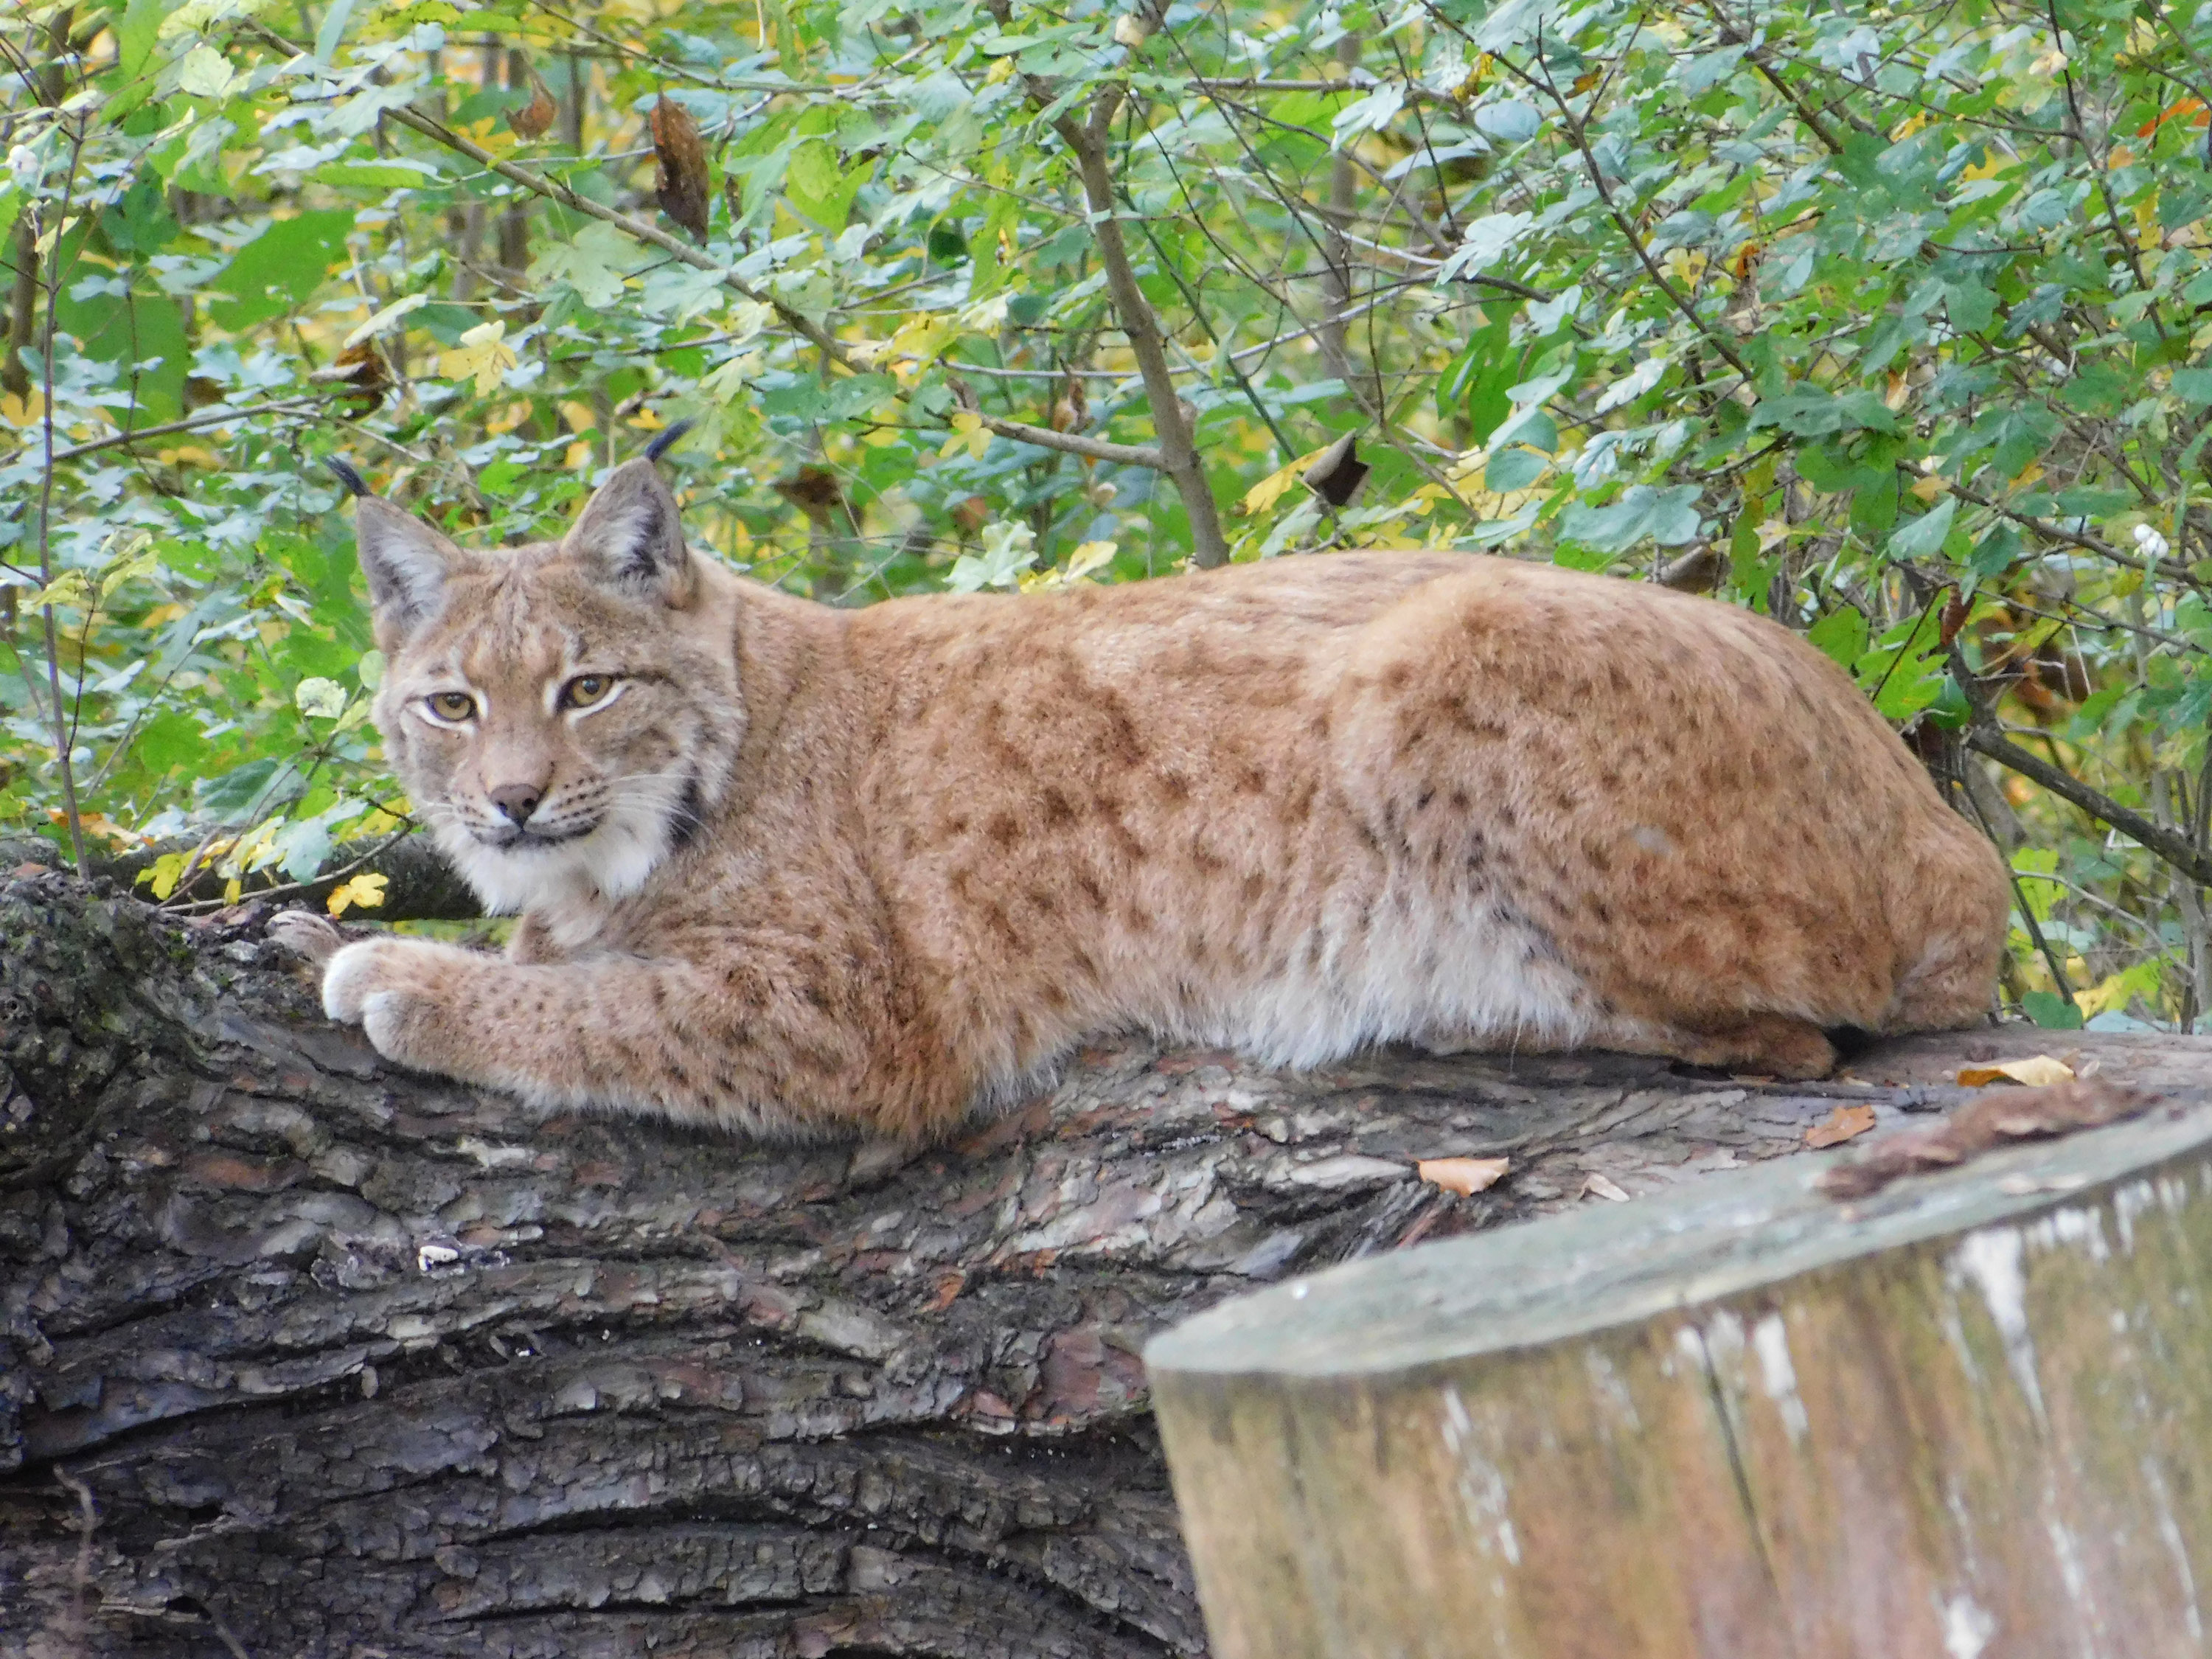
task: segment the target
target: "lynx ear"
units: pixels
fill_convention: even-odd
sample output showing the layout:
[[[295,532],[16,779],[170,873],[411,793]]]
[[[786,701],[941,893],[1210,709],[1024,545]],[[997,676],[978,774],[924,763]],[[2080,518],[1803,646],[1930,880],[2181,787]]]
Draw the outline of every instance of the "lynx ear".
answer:
[[[678,505],[649,459],[637,459],[618,466],[591,499],[563,541],[563,549],[597,567],[605,581],[641,597],[657,597],[672,607],[687,604],[693,586],[690,555],[684,537]]]
[[[448,577],[468,558],[466,554],[442,534],[412,514],[377,496],[362,493],[356,501],[356,531],[359,561],[368,586],[374,624],[380,642],[410,634],[440,612]]]

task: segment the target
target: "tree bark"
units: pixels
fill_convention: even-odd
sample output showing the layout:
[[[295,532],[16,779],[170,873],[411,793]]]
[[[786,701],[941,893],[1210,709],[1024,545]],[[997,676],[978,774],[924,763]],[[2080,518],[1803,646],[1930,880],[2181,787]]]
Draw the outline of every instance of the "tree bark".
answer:
[[[0,887],[0,1656],[284,1656],[901,1655],[1130,1659],[1202,1653],[1205,1639],[1136,1356],[1170,1322],[1286,1273],[1579,1204],[1593,1174],[1639,1195],[1716,1168],[1789,1152],[1841,1100],[1871,1102],[1885,1120],[1944,1105],[1961,1054],[2033,1052],[2059,1034],[1993,1032],[1894,1047],[1859,1067],[1869,1085],[1782,1085],[1677,1073],[1655,1060],[1376,1055],[1304,1075],[1119,1040],[1084,1052],[1056,1089],[951,1146],[764,1146],[634,1121],[531,1117],[507,1098],[394,1070],[317,1013],[311,992],[248,914],[184,929],[114,889],[39,874]],[[2154,1085],[2200,1064],[2186,1044],[2063,1036]],[[1419,1182],[1415,1158],[1507,1155],[1514,1173],[1471,1199]]]

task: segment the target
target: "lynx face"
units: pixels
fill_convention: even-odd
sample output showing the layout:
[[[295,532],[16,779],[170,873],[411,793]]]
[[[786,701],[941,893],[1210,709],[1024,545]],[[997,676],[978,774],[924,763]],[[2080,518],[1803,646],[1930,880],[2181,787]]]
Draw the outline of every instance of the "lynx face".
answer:
[[[723,795],[744,713],[728,648],[702,650],[681,626],[696,584],[672,501],[649,465],[619,471],[562,541],[486,551],[464,550],[410,516],[373,499],[362,502],[361,549],[388,665],[375,709],[392,764],[443,848],[489,908],[508,911],[574,895],[632,896]]]

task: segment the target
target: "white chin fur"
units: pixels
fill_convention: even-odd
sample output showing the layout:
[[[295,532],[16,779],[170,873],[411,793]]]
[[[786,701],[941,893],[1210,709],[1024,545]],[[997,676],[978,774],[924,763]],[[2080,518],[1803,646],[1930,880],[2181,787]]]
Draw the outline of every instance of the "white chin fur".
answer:
[[[437,826],[436,839],[490,914],[513,914],[539,902],[594,892],[606,898],[623,898],[640,892],[670,848],[676,791],[671,787],[668,799],[630,798],[617,807],[587,836],[544,847],[495,848],[482,842],[448,816]]]

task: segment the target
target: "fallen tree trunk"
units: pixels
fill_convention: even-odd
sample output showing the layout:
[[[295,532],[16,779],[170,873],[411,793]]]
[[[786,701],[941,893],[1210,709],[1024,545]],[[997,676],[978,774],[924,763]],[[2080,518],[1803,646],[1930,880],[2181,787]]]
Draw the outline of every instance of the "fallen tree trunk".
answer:
[[[1165,1324],[1272,1278],[1791,1152],[1838,1105],[1869,1103],[1887,1121],[1948,1105],[1961,1060],[2034,1052],[2058,1034],[1994,1030],[1894,1045],[1860,1063],[1863,1081],[1792,1085],[1679,1073],[1652,1060],[1381,1055],[1300,1076],[1122,1041],[1086,1052],[1053,1092],[954,1146],[764,1148],[666,1127],[574,1117],[536,1122],[505,1098],[386,1068],[356,1033],[332,1028],[252,915],[182,931],[129,898],[40,876],[0,889],[0,1655],[549,1655],[1165,1656],[1205,1646],[1137,1353]],[[2202,1048],[2176,1040],[2059,1038],[2154,1088],[2203,1076]],[[1513,1172],[1491,1190],[1461,1197],[1415,1177],[1416,1158],[1505,1156]]]

